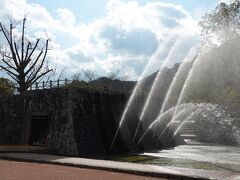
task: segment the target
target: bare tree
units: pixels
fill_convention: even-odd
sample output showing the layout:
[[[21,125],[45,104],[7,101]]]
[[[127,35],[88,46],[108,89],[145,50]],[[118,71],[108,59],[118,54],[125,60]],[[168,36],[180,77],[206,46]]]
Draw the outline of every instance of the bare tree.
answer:
[[[75,73],[72,77],[73,80],[78,81],[80,81],[84,78],[82,76],[84,75],[81,73]]]
[[[112,80],[126,81],[130,78],[126,75],[122,76],[120,76],[121,70],[118,69],[118,70],[111,72],[107,75],[107,79],[108,78]]]
[[[112,80],[114,80],[118,79],[118,78],[120,71],[121,70],[116,70],[114,73],[114,71],[108,74],[107,77],[108,78]]]
[[[96,73],[92,72],[94,71],[89,70],[85,70],[84,72],[83,70],[83,73],[86,79],[89,83],[93,84],[93,81],[97,79],[97,77]]]
[[[11,20],[8,28],[1,23],[0,24],[0,30],[4,36],[7,44],[5,49],[1,48],[0,52],[2,61],[0,67],[3,70],[11,77],[14,83],[20,94],[24,97],[28,88],[34,83],[42,80],[45,75],[53,71],[53,69],[49,69],[46,61],[46,57],[49,49],[49,40],[44,41],[40,42],[40,39],[35,39],[33,43],[25,34],[26,24],[26,18],[23,18],[21,30],[20,37],[15,34],[14,31],[15,28]],[[41,42],[44,44],[40,46]]]

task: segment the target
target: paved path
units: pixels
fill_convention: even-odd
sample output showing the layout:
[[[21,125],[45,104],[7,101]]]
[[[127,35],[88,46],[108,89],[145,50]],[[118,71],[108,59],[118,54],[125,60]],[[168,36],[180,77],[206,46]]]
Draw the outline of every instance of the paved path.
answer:
[[[227,171],[211,171],[195,169],[185,168],[180,168],[169,166],[162,167],[153,165],[139,164],[132,163],[120,162],[101,160],[90,159],[69,157],[38,154],[30,153],[0,153],[0,159],[8,159],[22,161],[52,164],[58,165],[62,165],[76,167],[80,168],[97,169],[96,171],[102,170],[109,171],[106,174],[115,172],[119,172],[123,173],[143,175],[146,177],[156,177],[168,179],[185,179],[189,180],[194,179],[221,179],[221,180],[225,179],[234,180],[232,179],[240,180],[240,174]],[[22,171],[27,174],[30,171]],[[95,176],[95,179],[97,179],[99,177]],[[0,172],[2,172],[1,168]]]
[[[98,170],[78,168],[74,167],[61,166],[57,165],[42,164],[34,163],[18,162],[12,161],[0,160],[0,179],[3,180],[157,180],[161,180],[158,178],[147,177],[121,173],[111,172]]]

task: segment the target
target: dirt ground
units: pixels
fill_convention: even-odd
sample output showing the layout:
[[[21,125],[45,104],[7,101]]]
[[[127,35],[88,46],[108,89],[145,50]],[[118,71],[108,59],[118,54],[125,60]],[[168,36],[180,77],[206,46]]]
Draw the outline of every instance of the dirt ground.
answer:
[[[156,180],[160,178],[147,177],[128,174],[122,173],[111,172],[99,170],[88,169],[73,167],[62,166],[56,165],[41,164],[35,163],[20,162],[12,161],[0,160],[0,180]]]

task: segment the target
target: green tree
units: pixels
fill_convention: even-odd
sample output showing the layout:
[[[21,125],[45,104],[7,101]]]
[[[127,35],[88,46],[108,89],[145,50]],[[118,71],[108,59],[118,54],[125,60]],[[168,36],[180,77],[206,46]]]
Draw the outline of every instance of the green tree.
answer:
[[[207,13],[202,19],[202,21],[200,21],[199,25],[201,29],[202,35],[209,37],[216,33],[220,31],[229,31],[233,32],[240,28],[240,4],[239,0],[233,0],[229,3],[222,3],[224,2],[219,3],[215,9],[210,13]]]
[[[9,80],[5,78],[0,78],[0,96],[5,95],[9,95],[13,94],[14,89],[13,87],[13,83]]]

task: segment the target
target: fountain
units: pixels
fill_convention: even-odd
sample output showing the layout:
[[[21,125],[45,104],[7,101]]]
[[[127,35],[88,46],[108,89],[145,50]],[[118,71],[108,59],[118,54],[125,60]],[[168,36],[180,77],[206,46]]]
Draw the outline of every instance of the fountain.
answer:
[[[130,150],[136,152],[148,157],[149,160],[138,161],[139,163],[156,165],[160,166],[175,167],[192,172],[192,169],[198,169],[224,173],[228,172],[235,173],[240,173],[240,156],[239,152],[240,142],[240,61],[240,34],[239,15],[240,5],[240,1],[233,1],[228,5],[222,3],[217,7],[213,13],[204,17],[205,24],[201,26],[208,28],[205,33],[211,32],[188,50],[186,57],[182,58],[180,62],[172,59],[172,54],[175,54],[177,47],[182,45],[179,38],[169,51],[165,58],[161,58],[162,62],[159,67],[157,72],[150,76],[153,79],[151,85],[147,84],[150,90],[145,91],[146,81],[150,78],[143,74],[130,99],[127,107],[122,117],[118,131],[126,140]],[[150,67],[152,62],[149,62],[148,67]],[[210,25],[206,23],[209,19]],[[238,11],[233,11],[235,7]],[[233,12],[225,13],[232,10]],[[233,175],[230,179],[234,179]],[[237,24],[231,24],[237,22]]]
[[[159,58],[159,54],[166,49],[163,48],[167,47],[173,43],[176,37],[174,36],[175,37],[171,37],[161,44],[156,51],[151,57],[143,72],[132,93],[128,101],[125,109],[123,113],[119,123],[118,128],[114,136],[110,149],[112,149],[113,146],[116,138],[125,120],[126,122],[126,117],[130,110],[136,103],[135,101],[137,96],[138,96],[139,92],[143,85],[144,81],[143,79],[144,77],[147,73],[148,68],[156,61],[156,58]],[[171,50],[171,49],[167,51],[169,53],[167,54],[162,56],[163,59],[168,59],[166,58]]]
[[[187,55],[181,62],[172,59],[178,48],[184,45],[184,40],[179,37],[171,47],[168,52],[160,57],[161,51],[164,45],[172,43],[175,36],[168,38],[162,46],[160,46],[150,59],[148,64],[141,76],[128,102],[125,110],[120,120],[119,125],[112,143],[112,147],[119,132],[124,131],[125,140],[134,147],[146,149],[157,148],[169,143],[169,146],[185,142],[190,142],[187,137],[203,142],[218,143],[240,144],[239,115],[238,117],[240,98],[240,63],[239,59],[240,55],[240,40],[239,31],[230,22],[230,25],[211,34],[211,38],[204,41],[200,41],[190,49],[185,48]],[[158,58],[162,61],[150,88],[147,92],[141,91],[144,87],[148,70]]]

